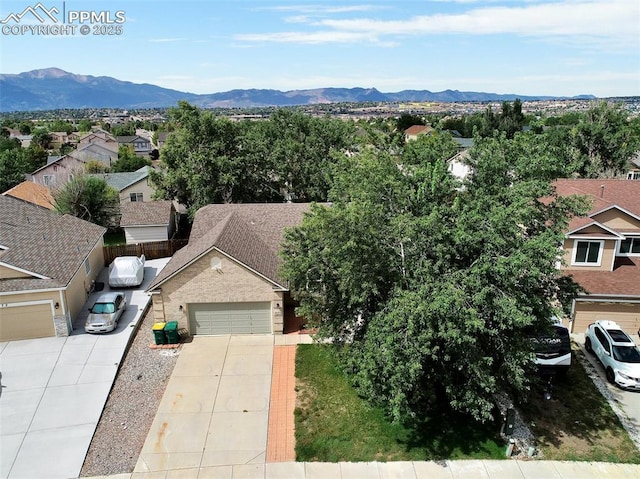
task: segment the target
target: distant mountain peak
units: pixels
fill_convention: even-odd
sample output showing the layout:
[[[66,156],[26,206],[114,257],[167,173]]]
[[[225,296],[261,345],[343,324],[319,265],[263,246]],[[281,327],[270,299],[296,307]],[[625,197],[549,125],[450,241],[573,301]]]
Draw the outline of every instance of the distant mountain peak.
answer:
[[[271,89],[238,89],[225,92],[201,95],[168,89],[149,84],[137,84],[105,76],[78,75],[55,67],[51,67],[17,74],[0,74],[0,111],[21,111],[78,108],[120,108],[131,109],[175,106],[180,100],[185,100],[197,106],[208,108],[288,106],[348,102],[420,102],[424,101],[457,102],[507,101],[519,98],[524,101],[556,98],[560,97],[542,97],[448,90],[437,92],[426,90],[407,90],[395,93],[384,93],[373,87],[340,88],[336,87],[283,91]],[[596,98],[592,96],[582,96],[579,98]]]

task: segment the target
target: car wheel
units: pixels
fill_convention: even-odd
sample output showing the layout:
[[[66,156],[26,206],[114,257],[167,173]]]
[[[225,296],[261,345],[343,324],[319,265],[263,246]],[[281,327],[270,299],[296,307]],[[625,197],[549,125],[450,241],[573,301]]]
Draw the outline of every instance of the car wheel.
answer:
[[[606,377],[608,381],[612,384],[615,384],[615,375],[612,369],[611,368],[607,368],[606,373]]]
[[[585,350],[591,354],[595,353],[593,351],[593,350],[590,338],[586,336],[585,341]]]

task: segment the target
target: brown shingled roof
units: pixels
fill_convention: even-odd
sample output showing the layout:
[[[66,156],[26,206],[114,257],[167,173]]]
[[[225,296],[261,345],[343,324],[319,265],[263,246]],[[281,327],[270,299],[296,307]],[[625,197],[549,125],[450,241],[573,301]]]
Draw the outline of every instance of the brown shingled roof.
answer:
[[[52,211],[25,201],[6,195],[0,195],[0,244],[7,249],[0,251],[0,261],[10,266],[32,273],[35,279],[16,279],[0,280],[0,291],[16,291],[66,286],[102,237],[106,230],[102,227],[69,215],[60,215]]]
[[[640,296],[640,258],[620,257],[616,259],[613,271],[580,271],[578,270],[566,271],[566,275],[570,276],[586,290],[588,294],[602,296]]]
[[[36,183],[32,181],[25,181],[1,194],[11,196],[37,205],[49,209],[54,209],[54,201],[50,191],[47,187]]]
[[[149,226],[168,225],[171,220],[171,213],[173,206],[171,201],[168,200],[141,202],[121,202],[121,215],[120,227],[133,226]]]
[[[304,214],[309,208],[309,203],[292,203],[270,204],[216,204],[203,207],[196,214],[188,245],[176,253],[151,284],[149,290],[155,289],[172,276],[176,274],[205,254],[215,248],[226,254],[260,274],[280,287],[284,287],[284,282],[278,275],[279,258],[278,253],[285,229],[300,224]]]

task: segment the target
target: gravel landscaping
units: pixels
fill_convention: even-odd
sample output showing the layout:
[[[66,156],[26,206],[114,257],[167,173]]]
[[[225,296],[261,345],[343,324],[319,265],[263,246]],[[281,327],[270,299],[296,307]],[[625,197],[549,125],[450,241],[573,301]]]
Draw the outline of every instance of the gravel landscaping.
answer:
[[[153,324],[153,313],[148,310],[122,363],[102,414],[81,471],[81,477],[129,473],[133,471],[178,356],[181,349],[153,349],[149,347],[154,342],[151,328]]]

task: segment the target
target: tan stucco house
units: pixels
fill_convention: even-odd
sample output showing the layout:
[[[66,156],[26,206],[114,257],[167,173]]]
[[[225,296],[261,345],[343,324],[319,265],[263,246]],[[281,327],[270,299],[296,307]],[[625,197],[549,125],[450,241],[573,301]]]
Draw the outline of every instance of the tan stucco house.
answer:
[[[592,202],[592,207],[586,217],[574,218],[570,224],[563,243],[564,264],[560,267],[586,290],[586,294],[582,294],[573,302],[570,328],[572,332],[584,332],[587,326],[595,320],[606,319],[615,321],[630,334],[636,334],[640,327],[640,181],[620,179],[560,179],[555,185],[559,195],[586,195]]]
[[[78,315],[87,299],[91,285],[104,265],[103,252],[103,240],[104,228],[69,215],[60,215],[50,210],[7,195],[0,195],[0,341],[69,335],[72,330],[72,320]]]
[[[285,310],[292,304],[286,282],[278,276],[279,258],[278,253],[285,228],[300,224],[309,204],[284,203],[280,204],[218,204],[205,206],[196,213],[188,245],[176,253],[147,289],[152,294],[154,321],[177,321],[180,328],[186,328],[190,334],[265,333],[282,334],[284,327]]]

